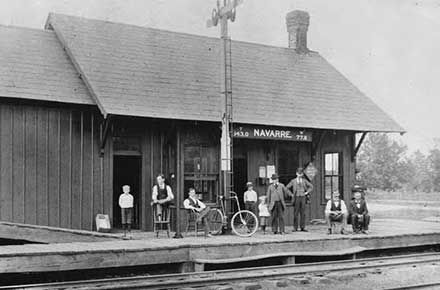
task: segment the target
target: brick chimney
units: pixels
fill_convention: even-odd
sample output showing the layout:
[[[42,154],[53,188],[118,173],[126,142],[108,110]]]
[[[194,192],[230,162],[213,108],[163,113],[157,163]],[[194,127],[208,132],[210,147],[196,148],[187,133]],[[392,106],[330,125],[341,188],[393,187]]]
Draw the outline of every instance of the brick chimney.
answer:
[[[289,47],[295,49],[299,53],[305,53],[309,51],[307,47],[307,35],[310,18],[308,12],[297,10],[289,12],[286,16],[286,24],[287,26]]]

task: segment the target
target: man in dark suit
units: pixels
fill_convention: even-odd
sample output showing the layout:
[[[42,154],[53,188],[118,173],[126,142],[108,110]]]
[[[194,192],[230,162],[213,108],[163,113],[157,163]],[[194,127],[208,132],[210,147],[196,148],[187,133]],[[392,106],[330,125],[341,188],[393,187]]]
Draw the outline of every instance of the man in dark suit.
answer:
[[[354,192],[354,199],[350,203],[349,211],[351,216],[351,221],[354,233],[363,232],[361,233],[367,234],[369,224],[370,220],[370,216],[368,214],[368,210],[366,202],[362,197],[361,192]]]
[[[306,232],[305,225],[305,219],[306,199],[310,197],[308,196],[313,189],[313,185],[309,181],[304,178],[303,173],[303,168],[299,167],[296,172],[297,177],[291,180],[286,187],[293,193],[294,217],[293,223],[294,227],[293,231],[296,232],[298,229],[298,222],[300,225],[301,231]],[[298,215],[299,217],[299,223],[298,220]]]
[[[271,212],[272,222],[272,230],[274,234],[285,234],[284,211],[286,207],[285,198],[288,196],[292,196],[292,194],[283,184],[279,182],[278,175],[274,173],[271,177],[272,182],[269,186],[267,191],[267,195],[269,207],[269,211]]]

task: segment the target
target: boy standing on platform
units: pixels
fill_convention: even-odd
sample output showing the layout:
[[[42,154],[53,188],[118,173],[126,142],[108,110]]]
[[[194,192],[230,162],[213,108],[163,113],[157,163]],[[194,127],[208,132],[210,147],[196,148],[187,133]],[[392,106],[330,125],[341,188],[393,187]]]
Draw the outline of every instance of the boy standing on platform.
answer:
[[[258,207],[259,211],[260,222],[261,230],[262,228],[264,235],[266,231],[266,226],[268,222],[270,215],[267,202],[267,197],[265,196],[260,196],[260,203]]]
[[[123,191],[119,198],[119,205],[121,209],[121,220],[124,231],[124,238],[126,235],[127,228],[129,233],[131,233],[131,227],[133,211],[133,202],[134,198],[133,197],[130,193],[130,187],[129,185],[125,185],[121,187]]]
[[[252,182],[247,182],[246,187],[247,185],[247,190],[244,194],[243,200],[244,200],[245,205],[245,209],[250,211],[253,213],[257,216],[256,206],[258,197],[256,192],[253,190],[253,186]]]

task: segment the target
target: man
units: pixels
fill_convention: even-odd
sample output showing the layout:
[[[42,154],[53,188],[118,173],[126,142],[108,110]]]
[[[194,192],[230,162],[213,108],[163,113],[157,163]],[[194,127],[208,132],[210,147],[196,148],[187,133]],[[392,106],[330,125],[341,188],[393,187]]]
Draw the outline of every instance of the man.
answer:
[[[272,182],[269,186],[267,191],[267,195],[269,207],[269,211],[271,212],[272,222],[272,230],[274,234],[285,234],[284,215],[284,211],[286,207],[285,200],[286,196],[292,196],[292,194],[283,184],[279,182],[278,175],[274,173],[271,177]]]
[[[256,205],[257,203],[258,197],[256,192],[254,191],[252,182],[247,182],[246,187],[247,185],[247,190],[244,194],[243,200],[244,200],[245,205],[245,209],[250,211],[256,215],[257,215]]]
[[[332,234],[332,230],[331,225],[332,222],[339,222],[342,224],[341,229],[341,234],[345,234],[345,229],[347,222],[347,209],[344,201],[340,199],[340,195],[338,191],[334,191],[336,192],[333,192],[332,197],[327,203],[325,210],[325,216],[328,226],[328,234]]]
[[[296,171],[296,178],[291,180],[286,187],[293,193],[294,217],[293,222],[294,226],[293,230],[295,233],[298,229],[298,224],[300,225],[301,231],[306,232],[305,226],[305,222],[306,214],[305,216],[306,204],[306,199],[309,198],[309,194],[313,189],[313,185],[309,181],[304,178],[303,173],[303,168],[299,167]]]
[[[360,232],[367,234],[370,217],[368,214],[368,210],[366,202],[362,197],[362,192],[354,192],[354,200],[351,200],[349,209],[351,217],[351,220],[353,231],[356,234]]]
[[[197,214],[197,221],[201,221],[204,225],[205,237],[211,237],[209,221],[207,215],[210,210],[210,208],[208,207],[201,201],[196,197],[196,192],[194,188],[189,188],[188,198],[184,200],[183,204],[185,208],[185,209],[192,210]]]
[[[152,191],[152,206],[156,206],[156,210],[157,218],[160,222],[162,219],[162,215],[164,211],[164,209],[167,209],[174,197],[171,187],[165,184],[165,178],[163,174],[159,174],[156,179],[157,183],[153,188]]]

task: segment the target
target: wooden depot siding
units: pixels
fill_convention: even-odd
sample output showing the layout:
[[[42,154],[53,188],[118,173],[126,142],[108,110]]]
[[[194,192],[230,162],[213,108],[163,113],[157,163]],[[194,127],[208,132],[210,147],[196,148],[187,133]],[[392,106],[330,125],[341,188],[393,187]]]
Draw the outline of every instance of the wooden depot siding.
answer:
[[[103,159],[99,155],[101,118],[96,110],[88,109],[65,108],[49,106],[35,106],[18,104],[2,103],[0,107],[0,220],[41,225],[45,225],[68,228],[92,230],[94,226],[94,219],[97,213],[111,213],[112,202],[111,195],[111,177],[109,168],[110,162],[110,153],[107,147]]]
[[[311,219],[324,218],[324,211],[326,202],[323,198],[324,184],[323,175],[324,165],[323,157],[326,152],[337,152],[342,153],[343,185],[343,193],[346,204],[351,200],[351,189],[354,178],[355,165],[351,158],[353,143],[353,132],[343,131],[328,131],[323,139],[321,144],[317,149],[316,156],[313,164],[317,169],[317,173],[312,182],[314,189],[311,195],[311,203],[307,205],[306,216],[306,220],[310,221]],[[265,166],[269,164],[274,164],[278,173],[279,165],[278,163],[281,147],[298,151],[298,166],[306,166],[311,160],[312,147],[316,143],[297,142],[263,141],[247,140],[240,143],[245,145],[245,149],[248,167],[248,180],[254,183],[254,187],[259,195],[266,195],[268,185],[260,185],[258,182],[258,170],[259,166]],[[286,225],[293,225],[293,208],[289,202],[285,214],[285,219]],[[242,189],[236,189],[237,191],[244,190],[244,185]],[[292,172],[292,176],[295,176],[295,172]],[[317,136],[314,141],[317,142]]]
[[[346,205],[351,199],[352,195],[351,191],[355,175],[355,163],[352,159],[352,151],[354,147],[354,133],[347,131],[328,131],[324,138],[316,156],[314,163],[318,171],[315,179],[317,183],[313,185],[318,185],[319,187],[316,191],[317,193],[319,189],[319,198],[313,200],[312,208],[319,211],[318,218],[323,218],[326,201],[322,199],[324,188],[324,176],[323,178],[324,170],[324,154],[327,153],[337,152],[342,153],[343,187],[343,195]]]

